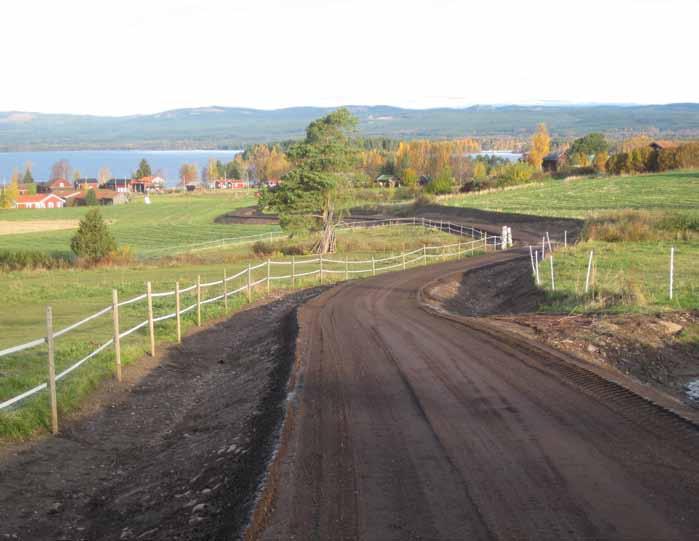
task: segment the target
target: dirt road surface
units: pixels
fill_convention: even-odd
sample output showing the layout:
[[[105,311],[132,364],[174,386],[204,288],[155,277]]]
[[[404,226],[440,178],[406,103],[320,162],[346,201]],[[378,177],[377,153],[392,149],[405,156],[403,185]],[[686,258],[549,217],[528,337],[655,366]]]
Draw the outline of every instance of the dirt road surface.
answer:
[[[528,266],[528,253],[502,252],[348,283],[323,293],[300,309],[295,375],[296,400],[289,409],[281,444],[248,538],[273,539],[453,540],[458,539],[608,539],[665,540],[696,539],[699,534],[699,434],[697,426],[584,369],[512,339],[504,340],[427,310],[418,302],[418,290],[439,275],[519,258]]]

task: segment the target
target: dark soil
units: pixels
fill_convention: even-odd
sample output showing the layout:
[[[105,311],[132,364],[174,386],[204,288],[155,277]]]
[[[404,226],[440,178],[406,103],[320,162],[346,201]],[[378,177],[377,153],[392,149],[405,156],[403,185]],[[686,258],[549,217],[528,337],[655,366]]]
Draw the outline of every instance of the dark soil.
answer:
[[[279,220],[278,216],[271,214],[261,213],[257,207],[246,207],[244,208],[240,208],[217,217],[214,222],[218,224],[236,224],[259,225],[279,224]]]
[[[305,290],[255,306],[187,337],[181,346],[171,345],[160,358],[143,360],[127,370],[125,385],[109,384],[96,395],[79,417],[64,423],[60,435],[4,449],[0,455],[0,538],[32,540],[53,539],[89,540],[102,539],[230,539],[238,536],[251,508],[256,490],[264,473],[284,411],[287,381],[293,358],[296,306],[317,294],[319,290]]]

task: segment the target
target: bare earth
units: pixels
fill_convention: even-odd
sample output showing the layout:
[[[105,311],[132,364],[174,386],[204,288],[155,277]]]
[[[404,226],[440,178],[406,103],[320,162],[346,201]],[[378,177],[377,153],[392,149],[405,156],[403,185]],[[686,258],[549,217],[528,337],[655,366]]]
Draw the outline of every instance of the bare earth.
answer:
[[[671,413],[556,352],[539,347],[530,340],[504,335],[465,320],[425,309],[417,299],[421,288],[436,277],[505,261],[518,261],[528,267],[528,252],[496,254],[344,284],[317,297],[301,308],[297,358],[298,401],[288,417],[282,446],[248,537],[266,539],[449,539],[604,539],[675,540],[697,538],[699,523],[696,504],[699,497],[699,431],[696,424]]]
[[[0,221],[0,235],[8,235],[52,231],[70,229],[76,229],[79,224],[79,220],[33,220],[31,221]]]

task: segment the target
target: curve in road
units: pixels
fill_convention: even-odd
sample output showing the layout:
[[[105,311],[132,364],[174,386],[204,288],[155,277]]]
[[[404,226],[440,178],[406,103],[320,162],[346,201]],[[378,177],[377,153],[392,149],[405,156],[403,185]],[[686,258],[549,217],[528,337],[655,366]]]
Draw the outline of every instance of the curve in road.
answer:
[[[417,299],[419,289],[439,275],[522,258],[523,266],[530,263],[520,252],[503,252],[343,284],[307,303],[299,313],[300,332],[297,345],[296,402],[288,414],[284,444],[272,468],[267,486],[270,504],[259,512],[247,537],[269,539],[664,539],[692,539],[699,533],[699,433],[697,427],[596,376],[587,377],[582,369],[574,370],[561,359],[486,334],[422,309]]]

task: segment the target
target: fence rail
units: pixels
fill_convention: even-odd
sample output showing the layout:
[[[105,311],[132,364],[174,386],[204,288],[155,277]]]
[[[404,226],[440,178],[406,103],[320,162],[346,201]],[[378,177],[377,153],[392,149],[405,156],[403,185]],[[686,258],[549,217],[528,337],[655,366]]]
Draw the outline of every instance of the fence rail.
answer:
[[[419,219],[393,219],[340,224],[340,229],[348,229],[410,224],[433,228],[463,236],[471,236],[471,240],[436,246],[428,246],[386,257],[357,260],[326,258],[322,256],[305,259],[292,258],[292,261],[276,261],[268,260],[256,265],[249,264],[246,268],[231,276],[224,275],[221,279],[203,283],[199,277],[196,283],[181,290],[177,282],[174,290],[151,292],[151,283],[147,283],[146,293],[121,301],[114,289],[112,304],[60,330],[53,332],[51,307],[47,307],[47,336],[26,343],[0,350],[0,358],[48,344],[49,348],[49,381],[40,384],[0,403],[0,411],[16,406],[28,398],[48,388],[51,395],[52,418],[57,419],[57,404],[55,394],[55,384],[106,349],[113,345],[117,378],[121,381],[120,341],[141,329],[147,328],[151,346],[151,354],[155,355],[155,324],[171,319],[177,319],[177,337],[180,342],[181,316],[196,310],[197,324],[201,325],[201,306],[223,301],[225,306],[232,295],[245,294],[250,301],[253,289],[267,283],[282,280],[291,280],[292,287],[296,287],[298,278],[319,275],[321,284],[328,275],[344,275],[345,279],[356,274],[376,275],[381,272],[422,264],[436,258],[461,257],[481,250],[486,251],[507,247],[507,237],[492,235],[474,228],[448,222]],[[75,330],[85,324],[108,314],[112,315],[114,335],[98,347],[57,374],[53,370],[53,341]],[[119,308],[136,304],[145,300],[147,305],[146,319],[140,321],[130,328],[121,331],[119,319]],[[152,300],[175,296],[176,311],[155,316]],[[181,308],[181,295],[196,291],[196,303]],[[201,291],[223,285],[224,292],[203,300]],[[232,290],[227,289],[228,282],[242,278],[245,282],[242,286]],[[281,265],[291,269],[277,276],[272,273],[273,267]],[[297,272],[297,266],[318,265],[314,269]],[[253,280],[253,273],[265,268],[264,277]],[[57,423],[52,430],[57,432]],[[337,268],[327,268],[333,265]]]

